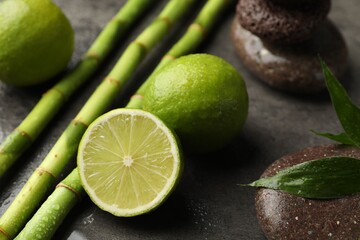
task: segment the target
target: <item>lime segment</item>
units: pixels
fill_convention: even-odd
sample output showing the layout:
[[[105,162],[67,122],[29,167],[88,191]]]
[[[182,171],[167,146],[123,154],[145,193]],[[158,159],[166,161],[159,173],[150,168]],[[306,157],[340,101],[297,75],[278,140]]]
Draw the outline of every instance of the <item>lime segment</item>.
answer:
[[[173,134],[160,119],[149,113],[141,110],[127,109],[117,109],[104,114],[91,124],[81,140],[78,153],[78,166],[83,186],[94,203],[104,210],[118,216],[134,216],[151,211],[163,202],[175,186],[182,168],[180,153],[176,140]]]

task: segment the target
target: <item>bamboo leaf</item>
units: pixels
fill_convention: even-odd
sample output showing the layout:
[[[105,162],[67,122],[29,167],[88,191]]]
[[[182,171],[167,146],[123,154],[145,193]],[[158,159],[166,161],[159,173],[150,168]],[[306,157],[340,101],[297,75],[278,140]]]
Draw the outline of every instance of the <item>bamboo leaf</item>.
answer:
[[[338,198],[354,194],[360,192],[360,160],[355,158],[345,157],[330,157],[301,163],[280,171],[274,176],[262,178],[245,186],[264,187],[284,191],[291,194],[302,197],[307,198],[325,199]]]
[[[328,90],[329,91],[333,106],[335,110],[339,120],[344,130],[347,135],[352,141],[354,146],[360,147],[360,109],[353,104],[346,91],[339,81],[338,81],[324,61],[320,59],[320,61]]]
[[[338,142],[347,145],[355,145],[354,143],[345,132],[339,134],[325,133],[319,132],[312,130],[313,133],[317,135],[325,137]]]

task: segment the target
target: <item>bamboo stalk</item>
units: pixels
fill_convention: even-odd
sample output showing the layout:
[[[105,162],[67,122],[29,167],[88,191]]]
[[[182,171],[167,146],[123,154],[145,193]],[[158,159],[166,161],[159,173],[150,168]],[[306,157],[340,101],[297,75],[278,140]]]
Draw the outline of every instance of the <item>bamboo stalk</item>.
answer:
[[[18,234],[46,194],[51,188],[55,180],[60,174],[66,165],[74,155],[77,149],[80,140],[88,125],[100,115],[106,111],[112,101],[116,98],[121,87],[132,75],[136,68],[149,51],[163,38],[170,29],[173,23],[179,20],[196,0],[171,0],[165,7],[160,14],[126,49],[112,70],[91,96],[77,115],[68,126],[40,165],[35,171],[24,186],[13,202],[0,219],[0,240],[7,239],[11,239]]]
[[[74,69],[56,84],[56,85],[46,92],[28,115],[13,132],[9,134],[0,146],[0,179],[12,165],[21,155],[34,141],[54,116],[67,101],[72,94],[97,70],[99,66],[117,43],[120,37],[124,36],[126,32],[129,28],[145,9],[150,5],[151,1],[147,0],[129,0],[105,27],[93,43],[84,56]]]
[[[217,20],[217,16],[228,6],[235,2],[234,0],[208,0],[208,3],[207,3],[194,21],[188,28],[186,32],[182,38],[165,54],[161,61],[152,73],[148,78],[140,87],[132,97],[126,107],[131,108],[142,108],[143,96],[145,92],[147,87],[148,81],[154,73],[160,69],[169,62],[174,60],[179,57],[193,52],[201,43],[206,37]]]
[[[79,195],[84,195],[85,193],[81,185],[80,175],[77,173],[78,169],[76,167],[71,174],[59,185],[64,187],[62,188],[57,187],[50,197],[43,204],[30,221],[26,225],[16,239],[33,239],[36,235],[41,236],[41,239],[50,239],[70,211],[80,199]],[[193,23],[190,26],[187,31],[183,36],[170,50],[162,59],[154,72],[175,58],[188,54],[195,50],[206,37],[206,33],[210,31],[218,17],[223,12],[230,2],[222,0],[208,0]],[[142,103],[140,98],[134,96],[126,107],[141,108]],[[53,214],[47,210],[52,209],[54,205],[58,206],[62,211],[62,215],[60,216],[55,213],[56,216],[50,216]],[[48,223],[47,219],[56,217],[56,222]],[[45,233],[40,226],[44,225],[44,224],[48,225]],[[64,197],[71,198],[71,201],[63,201]],[[141,86],[143,87],[148,80]],[[73,186],[77,187],[75,191]]]
[[[84,196],[85,192],[81,185],[80,178],[77,169],[74,169],[61,183],[57,185],[56,189],[46,201],[47,208],[41,207],[36,213],[36,218],[41,219],[41,222],[30,221],[17,237],[15,239],[23,240],[26,239],[32,240],[35,239],[39,239],[43,240],[47,239],[51,239],[55,232],[62,222],[64,218],[69,212],[76,203],[80,201],[83,196]]]

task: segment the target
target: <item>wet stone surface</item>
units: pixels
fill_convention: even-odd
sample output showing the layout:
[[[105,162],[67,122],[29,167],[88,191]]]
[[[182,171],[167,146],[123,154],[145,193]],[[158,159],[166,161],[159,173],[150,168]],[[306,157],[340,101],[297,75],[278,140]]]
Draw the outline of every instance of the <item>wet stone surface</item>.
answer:
[[[248,118],[242,133],[227,147],[213,154],[197,156],[185,155],[185,164],[184,173],[177,189],[164,204],[152,213],[134,218],[117,218],[100,210],[87,197],[75,207],[55,234],[54,240],[96,240],[100,239],[115,240],[159,240],[178,239],[213,240],[226,239],[265,240],[266,238],[257,220],[254,200],[255,189],[239,187],[238,183],[247,183],[257,179],[274,160],[286,154],[311,145],[327,143],[328,141],[314,135],[308,130],[339,132],[340,128],[327,94],[319,94],[312,96],[296,96],[277,91],[258,81],[238,57],[230,37],[230,31],[235,15],[235,3],[232,7],[223,15],[214,32],[209,34],[207,40],[197,52],[204,52],[220,56],[234,65],[243,76],[248,89],[250,106]],[[59,113],[32,147],[24,155],[0,183],[0,216],[5,211],[27,179],[48,153],[59,136],[90,95],[110,70],[124,49],[150,22],[168,1],[154,1],[154,5],[119,44],[101,70],[88,81],[69,101],[64,109]],[[54,0],[62,8],[76,30],[76,45],[71,67],[77,62],[105,24],[125,2],[125,0]],[[350,95],[360,105],[360,22],[357,18],[360,7],[358,0],[334,1],[329,17],[343,35],[349,49],[349,66],[343,78]],[[16,88],[0,83],[0,142],[18,125],[49,86],[45,85],[34,88]],[[150,54],[136,72],[124,94],[113,103],[112,108],[124,106],[126,102],[125,96],[129,96],[138,83],[144,80],[156,63],[184,30],[198,9],[194,7],[192,12],[180,25],[177,32],[171,35]],[[61,179],[74,167],[75,159],[61,176]]]
[[[259,222],[264,232],[268,239],[278,240],[297,239],[334,239],[338,240],[349,239],[357,239],[360,235],[360,194],[339,199],[323,200],[306,199],[282,192],[269,189],[259,189],[256,194],[256,206]],[[360,149],[358,148],[335,145],[322,146],[310,147],[300,151],[285,156],[276,161],[267,168],[261,177],[271,176],[287,167],[300,163],[324,157],[341,156],[360,158]]]

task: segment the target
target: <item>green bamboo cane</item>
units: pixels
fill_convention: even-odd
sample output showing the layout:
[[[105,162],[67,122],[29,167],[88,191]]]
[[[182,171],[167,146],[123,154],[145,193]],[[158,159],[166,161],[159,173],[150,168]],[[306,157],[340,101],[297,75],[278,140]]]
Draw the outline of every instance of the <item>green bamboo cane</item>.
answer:
[[[110,73],[98,87],[66,129],[40,165],[34,172],[15,199],[0,219],[0,240],[11,239],[18,234],[46,194],[52,187],[56,178],[60,175],[64,168],[76,152],[80,140],[88,125],[99,116],[106,111],[111,103],[118,95],[122,85],[130,78],[141,61],[147,54],[168,32],[174,22],[178,21],[181,16],[191,7],[195,0],[171,0],[165,7],[157,18],[128,46]]]
[[[71,210],[81,199],[84,196],[85,192],[82,187],[80,178],[77,167],[75,168],[70,175],[57,186],[55,190],[39,209],[30,221],[26,225],[24,229],[19,234],[16,239],[36,239],[35,236],[39,236],[45,240],[51,238],[57,229]],[[230,1],[218,0],[209,0],[207,2],[195,20],[190,26],[184,35],[170,50],[163,58],[156,68],[153,73],[169,62],[176,58],[190,53],[194,51],[206,37],[206,35],[211,29],[221,13],[226,9]],[[135,95],[126,107],[141,108],[142,103],[140,95]],[[140,88],[137,94],[145,86],[148,81],[147,79]],[[56,210],[53,210],[55,205]]]
[[[49,90],[46,92],[28,115],[12,133],[10,133],[0,146],[0,179],[12,165],[21,155],[34,141],[54,116],[67,101],[72,94],[97,70],[99,66],[117,43],[119,38],[122,37],[133,23],[150,4],[150,0],[129,0],[105,27],[93,43],[84,56],[74,69]]]
[[[57,229],[61,224],[64,218],[76,204],[78,202],[83,198],[85,192],[79,180],[79,175],[77,169],[74,169],[61,183],[57,185],[56,189],[49,197],[46,201],[46,204],[42,205],[42,206],[46,205],[46,207],[42,207],[37,211],[35,216],[30,220],[26,226],[15,239],[24,240],[33,240],[37,239],[42,240],[51,239]]]
[[[162,60],[155,69],[152,74],[153,74],[169,62],[174,60],[179,57],[190,53],[194,51],[200,44],[204,39],[211,28],[217,20],[216,16],[223,11],[225,7],[235,2],[234,0],[215,0],[217,1],[208,0],[208,2],[193,23],[189,27],[187,31],[184,35],[165,55]],[[143,96],[146,90],[149,81],[147,79],[140,87],[132,97],[126,107],[131,108],[142,108]],[[152,77],[150,76],[148,79]]]

